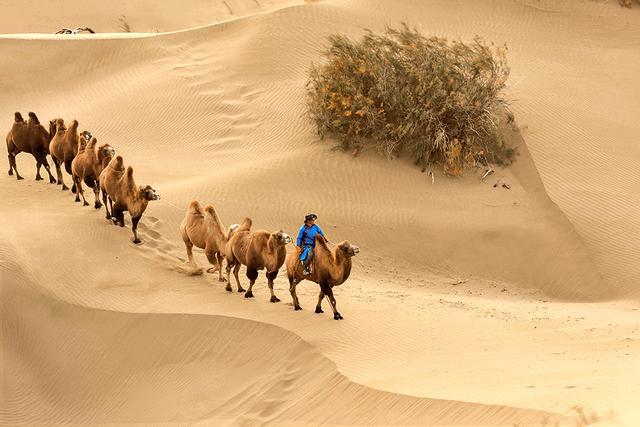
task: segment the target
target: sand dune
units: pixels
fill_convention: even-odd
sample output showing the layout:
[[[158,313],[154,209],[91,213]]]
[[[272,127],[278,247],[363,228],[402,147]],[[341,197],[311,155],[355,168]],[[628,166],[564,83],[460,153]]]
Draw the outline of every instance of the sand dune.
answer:
[[[390,2],[337,0],[322,2],[253,1],[201,2],[164,2],[162,11],[144,3],[52,5],[9,6],[1,31],[22,34],[0,36],[1,125],[9,129],[14,111],[36,111],[42,121],[55,117],[76,118],[102,142],[110,142],[134,169],[139,184],[151,183],[164,196],[142,218],[140,248],[130,244],[130,230],[107,225],[102,212],[81,208],[55,186],[34,181],[33,159],[21,153],[17,164],[25,180],[0,179],[2,234],[3,342],[8,395],[0,412],[8,422],[208,422],[236,424],[492,424],[541,422],[549,415],[515,406],[567,414],[578,404],[632,424],[637,418],[633,372],[640,365],[637,320],[639,203],[637,159],[637,71],[640,13],[589,0],[559,5],[554,2]],[[455,180],[444,178],[436,167],[436,185],[403,159],[388,161],[370,152],[356,158],[330,150],[330,143],[319,143],[305,114],[304,85],[309,64],[318,60],[325,36],[338,31],[356,37],[365,28],[380,29],[403,20],[430,34],[467,39],[476,34],[510,46],[511,94],[521,133],[510,136],[521,152],[517,162],[482,183],[477,173]],[[336,293],[345,322],[312,314],[317,295],[315,285],[301,285],[302,313],[286,305],[270,305],[262,276],[253,302],[227,292],[209,275],[194,277],[180,273],[185,256],[177,228],[191,198],[215,204],[226,225],[250,215],[257,227],[294,233],[306,211],[315,210],[331,241],[348,239],[361,247],[351,280]],[[104,34],[75,37],[44,35],[68,24],[65,17],[103,32],[116,31],[120,14],[126,14],[135,32],[180,30],[162,34]],[[278,277],[275,291],[288,302],[285,278]],[[491,186],[499,178],[511,184],[511,190]]]
[[[34,0],[3,4],[4,16],[0,33],[10,34],[23,33],[38,33],[51,34],[62,28],[90,27],[98,33],[118,33],[124,31],[123,22],[128,23],[130,32],[139,33],[149,32],[154,33],[187,29],[233,19],[257,13],[265,12],[292,5],[304,3],[304,0],[193,0],[164,2],[160,5],[152,0],[138,0],[134,2],[118,1],[105,3],[99,2],[86,3],[80,0],[67,0],[63,2],[42,2]]]
[[[399,424],[404,425],[451,424],[491,425],[518,422],[535,423],[561,421],[560,417],[531,410],[405,396],[373,390],[353,383],[337,372],[335,365],[306,343],[287,331],[263,323],[212,315],[174,314],[130,314],[84,308],[58,301],[35,290],[16,264],[3,265],[3,274],[7,279],[2,289],[10,298],[3,298],[3,326],[12,325],[10,330],[3,328],[5,351],[3,357],[3,389],[6,394],[1,414],[4,425],[24,425],[44,422],[81,424],[122,423],[206,422],[218,425],[264,425],[276,421],[278,425],[328,424],[333,425]]]

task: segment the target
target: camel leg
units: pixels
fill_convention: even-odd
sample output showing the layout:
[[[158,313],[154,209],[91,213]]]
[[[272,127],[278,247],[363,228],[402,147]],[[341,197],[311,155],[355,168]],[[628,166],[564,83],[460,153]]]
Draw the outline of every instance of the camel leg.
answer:
[[[240,285],[239,276],[239,272],[241,265],[240,263],[236,261],[233,272],[237,285],[237,292],[242,293],[240,292],[245,292],[244,288]]]
[[[106,214],[106,218],[107,220],[111,220],[111,214],[108,206],[107,197],[106,191],[102,190],[101,189],[103,202],[105,208]]]
[[[188,259],[188,263],[193,265],[197,269],[197,265],[195,261],[193,256],[193,252],[192,247],[193,249],[193,244],[189,239],[189,238],[183,235],[183,241],[185,245]],[[106,203],[105,206],[106,208]]]
[[[46,158],[46,153],[40,160],[41,163],[44,167],[47,172],[49,177],[50,183],[56,183],[56,179],[52,175],[50,166]]]
[[[220,253],[218,252],[216,255],[218,268],[219,276],[219,281],[221,282],[225,282],[226,280],[223,276],[222,271],[224,256]]]
[[[113,202],[112,198],[108,196],[108,200],[111,211],[111,217],[113,218],[114,215]],[[105,205],[106,207],[106,203],[105,201]],[[110,219],[112,218],[107,218]]]
[[[73,175],[72,170],[72,162],[71,160],[65,162],[65,170],[66,170],[68,174]],[[72,187],[71,189],[72,193],[76,193],[77,189],[76,183],[75,180],[72,179]]]
[[[334,316],[334,320],[339,320],[343,319],[342,315],[337,311],[336,302],[335,297],[334,299],[332,288],[330,284],[325,282],[325,283],[321,285],[321,289],[323,293],[324,292],[328,299],[330,303]]]
[[[78,190],[75,194],[76,194],[75,199],[75,203],[80,202],[80,195],[82,191],[82,189],[81,188],[79,192]],[[72,176],[72,181],[75,183],[78,178],[77,176],[73,175]]]
[[[124,227],[125,223],[124,222],[124,212],[121,207],[116,204],[115,206],[112,206],[112,215],[113,215],[112,219],[115,225],[119,225],[120,227]]]
[[[274,292],[274,281],[277,276],[278,272],[279,271],[274,271],[276,272],[267,272],[266,275],[268,282],[269,289],[271,294],[270,302],[275,303],[282,301],[278,298],[277,298]]]
[[[62,185],[62,190],[64,191],[68,190],[68,188],[65,183],[64,185],[63,178],[61,167],[61,163],[57,158],[53,157],[52,157],[54,164],[56,168],[57,180],[57,185]]]
[[[230,280],[230,276],[232,265],[232,261],[231,263],[228,259],[227,261],[226,272],[227,278],[226,276],[227,282],[227,286],[226,284],[225,290],[229,292],[232,292],[231,282]]]
[[[205,254],[209,262],[214,266],[213,269],[217,268],[219,272],[219,281],[221,282],[225,282],[225,280],[223,276],[222,275],[222,255],[218,252],[212,252],[206,250],[208,249],[205,249]]]
[[[42,164],[42,163],[39,158],[38,158],[34,156],[36,159],[36,175],[35,179],[36,181],[43,180],[42,175],[41,177],[40,171]]]
[[[134,244],[138,244],[142,242],[139,238],[137,232],[137,225],[141,218],[141,216],[136,216],[138,217],[132,217],[132,230],[134,237],[133,242]]]
[[[10,153],[8,154],[9,166],[8,175],[11,176],[13,175],[13,164],[12,159],[13,155]]]
[[[94,193],[94,207],[95,209],[99,209],[103,206],[102,205],[99,198],[99,183],[95,180],[94,179],[92,189]]]
[[[81,195],[83,202],[83,206],[88,206],[89,204],[86,200],[82,186],[82,178],[77,176],[73,176],[72,178],[77,188],[75,201],[79,203]]]
[[[250,282],[249,288],[245,294],[245,298],[250,298],[254,297],[253,292],[252,294],[252,289],[258,276],[258,271],[255,269],[247,267],[247,271],[246,274]]]
[[[319,294],[318,302],[316,306],[315,313],[324,313],[321,306],[322,302],[323,299],[325,295],[323,291],[321,290]]]
[[[11,170],[15,171],[17,180],[21,180],[24,179],[19,173],[17,169],[16,159],[16,155],[10,152],[9,157],[10,167],[10,171],[9,175],[12,175]]]
[[[246,293],[245,294],[245,298],[253,298],[254,296],[252,290],[253,287],[258,276],[258,270],[247,267],[246,275],[250,282],[249,287]]]
[[[294,310],[299,311],[297,310],[302,310],[301,306],[299,305],[299,301],[297,296],[296,289],[297,284],[299,283],[295,278],[289,277],[290,288],[289,289],[292,297],[294,308]]]

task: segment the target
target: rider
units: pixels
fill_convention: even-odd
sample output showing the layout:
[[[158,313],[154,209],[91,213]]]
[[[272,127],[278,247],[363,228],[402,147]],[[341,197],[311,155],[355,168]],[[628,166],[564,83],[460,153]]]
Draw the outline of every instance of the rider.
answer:
[[[317,219],[317,215],[310,213],[305,216],[304,224],[300,229],[297,239],[297,249],[300,254],[300,259],[304,269],[303,275],[309,275],[310,273],[309,266],[313,258],[313,250],[315,246],[315,238],[317,233],[328,242],[323,232],[318,225],[315,224],[315,220]]]

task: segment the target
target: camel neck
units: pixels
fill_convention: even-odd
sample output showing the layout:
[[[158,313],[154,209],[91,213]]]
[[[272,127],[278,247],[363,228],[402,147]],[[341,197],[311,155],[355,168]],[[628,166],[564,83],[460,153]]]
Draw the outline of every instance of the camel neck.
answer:
[[[272,235],[270,235],[267,243],[267,247],[270,253],[276,253],[277,249],[277,247],[274,236]]]
[[[102,159],[101,165],[104,169],[109,164],[112,159],[112,157],[107,156]]]

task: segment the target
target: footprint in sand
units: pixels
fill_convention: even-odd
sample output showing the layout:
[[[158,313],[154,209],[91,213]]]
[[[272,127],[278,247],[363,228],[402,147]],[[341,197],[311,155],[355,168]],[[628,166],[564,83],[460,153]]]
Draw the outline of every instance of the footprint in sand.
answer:
[[[160,233],[154,230],[147,230],[146,233],[147,235],[156,240],[160,239],[161,235]]]
[[[145,216],[145,221],[149,222],[153,224],[155,224],[159,222],[159,219],[156,217],[151,216],[147,216],[146,218]]]

